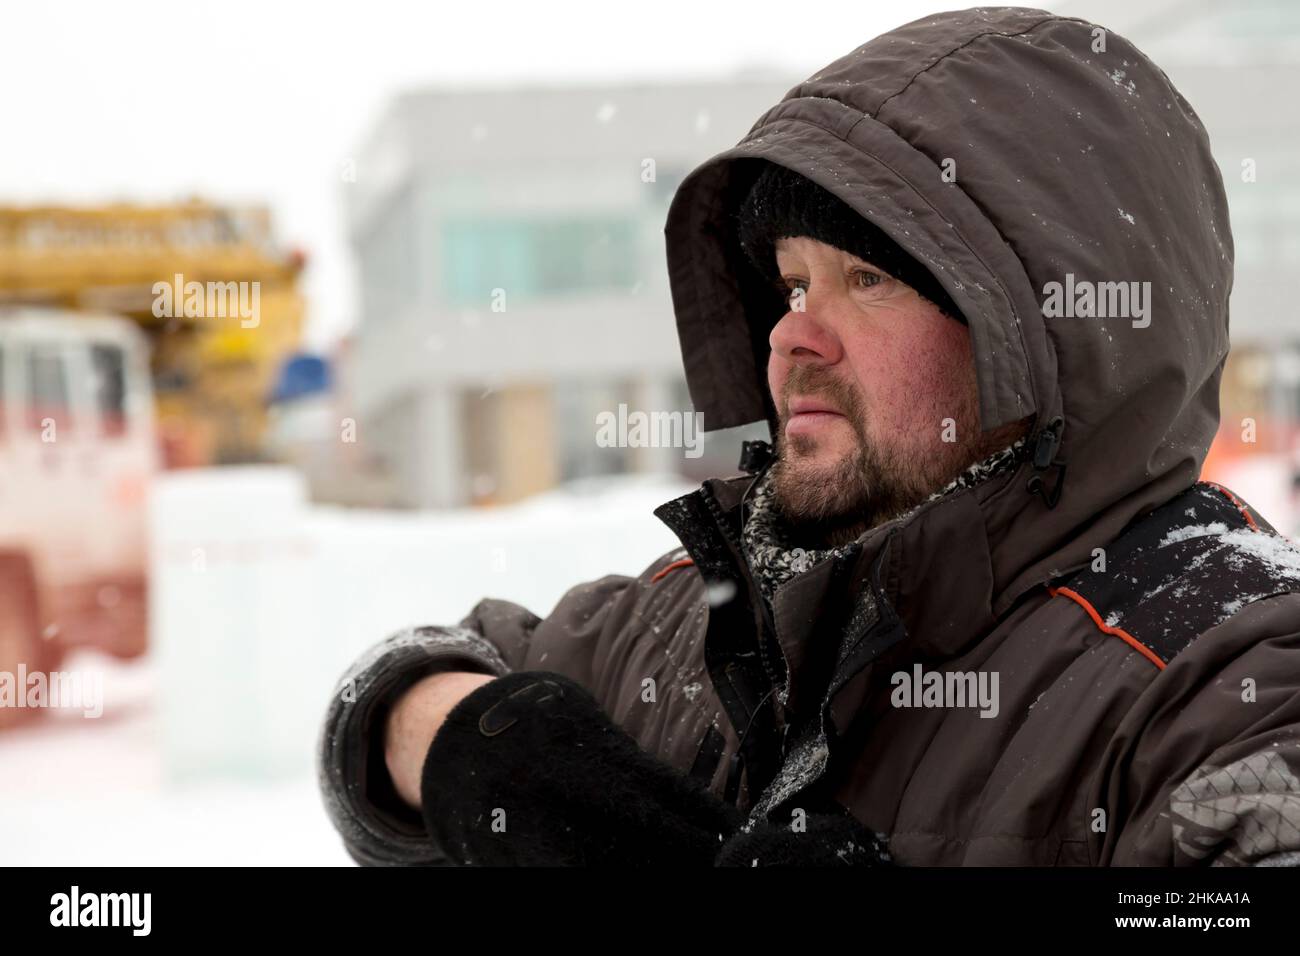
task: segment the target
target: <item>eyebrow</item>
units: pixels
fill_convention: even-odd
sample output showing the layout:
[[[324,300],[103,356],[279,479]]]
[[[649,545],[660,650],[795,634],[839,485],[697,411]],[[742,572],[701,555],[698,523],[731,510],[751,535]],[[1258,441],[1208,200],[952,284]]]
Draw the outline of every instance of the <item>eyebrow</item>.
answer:
[[[883,275],[892,275],[885,268],[850,254],[846,253],[851,259],[850,265],[859,266],[881,273]],[[773,275],[779,280],[783,279],[782,275],[783,271],[778,263],[776,263]]]

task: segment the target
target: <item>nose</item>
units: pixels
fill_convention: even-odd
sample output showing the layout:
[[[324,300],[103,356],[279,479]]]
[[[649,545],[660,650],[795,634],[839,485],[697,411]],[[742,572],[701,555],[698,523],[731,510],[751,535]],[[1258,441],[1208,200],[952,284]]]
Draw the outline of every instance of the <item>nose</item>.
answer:
[[[769,336],[769,345],[774,353],[793,365],[834,365],[842,356],[842,345],[838,337],[810,303],[810,296],[805,296],[804,303],[806,308],[802,311],[790,310],[777,322]]]

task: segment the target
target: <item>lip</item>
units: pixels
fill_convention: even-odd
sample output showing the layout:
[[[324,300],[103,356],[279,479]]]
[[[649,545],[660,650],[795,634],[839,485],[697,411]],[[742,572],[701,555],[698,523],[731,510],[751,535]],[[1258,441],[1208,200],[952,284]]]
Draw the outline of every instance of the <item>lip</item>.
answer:
[[[789,400],[788,407],[790,419],[801,415],[822,414],[828,414],[842,416],[842,412],[825,402],[811,397],[796,396]]]
[[[811,434],[840,420],[846,420],[843,414],[825,402],[809,397],[795,397],[788,402],[789,415],[785,427],[786,434]]]

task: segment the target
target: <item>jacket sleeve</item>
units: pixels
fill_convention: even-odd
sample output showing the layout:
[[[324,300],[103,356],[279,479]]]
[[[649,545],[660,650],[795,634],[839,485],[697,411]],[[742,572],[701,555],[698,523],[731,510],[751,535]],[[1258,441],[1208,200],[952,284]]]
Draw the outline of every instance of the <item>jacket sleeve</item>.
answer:
[[[1168,681],[1126,762],[1128,771],[1112,779],[1112,792],[1120,806],[1131,802],[1132,812],[1117,838],[1113,862],[1122,865],[1300,866],[1300,594],[1287,594],[1247,605],[1229,620],[1198,637],[1151,686]]]
[[[359,865],[443,865],[450,861],[432,841],[419,811],[408,806],[395,792],[384,759],[383,735],[388,707],[413,683],[434,672],[461,670],[502,676],[522,670],[543,670],[567,676],[592,692],[604,707],[617,686],[609,673],[610,634],[630,611],[641,585],[683,551],[662,556],[639,578],[613,574],[569,589],[546,619],[513,602],[489,598],[481,600],[458,625],[414,627],[388,637],[364,653],[344,674],[329,702],[317,747],[317,776],[326,809],[349,854]]]

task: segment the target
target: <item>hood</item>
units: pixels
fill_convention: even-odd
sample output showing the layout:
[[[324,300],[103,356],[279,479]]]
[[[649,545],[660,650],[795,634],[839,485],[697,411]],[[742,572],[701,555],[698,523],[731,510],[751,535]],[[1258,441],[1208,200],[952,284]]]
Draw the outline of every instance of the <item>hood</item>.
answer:
[[[1026,461],[1011,493],[980,500],[991,553],[994,612],[1002,611],[1024,590],[1083,564],[1131,520],[1193,484],[1218,426],[1218,384],[1227,352],[1233,253],[1225,193],[1202,123],[1160,69],[1123,38],[1084,21],[1026,8],[980,8],[926,17],[882,35],[819,70],[761,116],[740,143],[701,164],[678,186],[665,227],[670,284],[689,392],[709,431],[776,418],[765,377],[769,332],[783,311],[739,248],[731,216],[765,160],[793,169],[842,199],[929,269],[969,320],[984,430],[1034,415],[1039,470]],[[1035,478],[1061,493],[1057,501],[1034,487]]]

